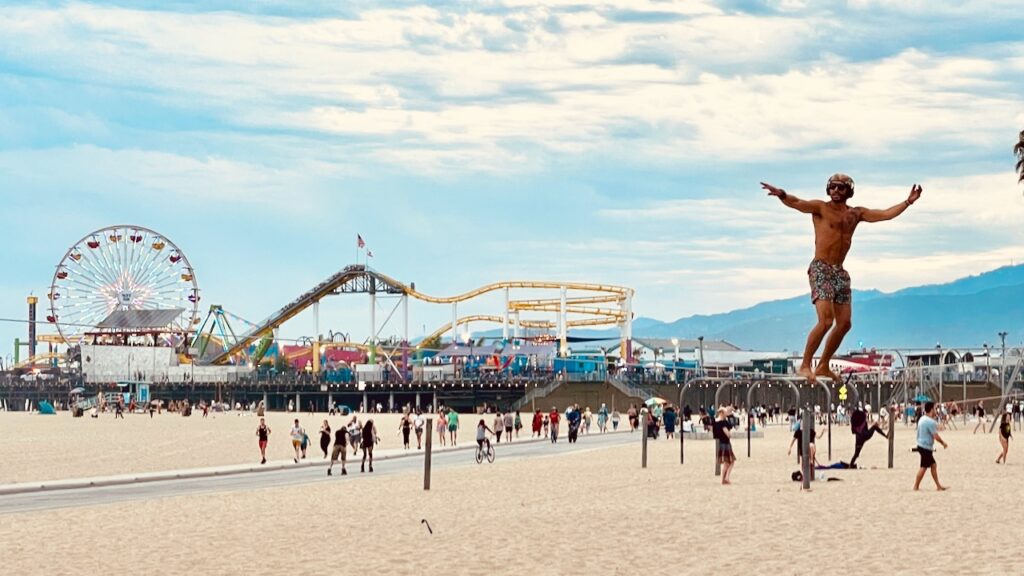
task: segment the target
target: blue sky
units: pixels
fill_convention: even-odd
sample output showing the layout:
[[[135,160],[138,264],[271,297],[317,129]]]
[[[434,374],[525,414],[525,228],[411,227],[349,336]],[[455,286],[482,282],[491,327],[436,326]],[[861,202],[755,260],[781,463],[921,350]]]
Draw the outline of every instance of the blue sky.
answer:
[[[857,287],[891,290],[980,272],[1024,258],[1020,225],[1024,200],[1013,173],[1012,146],[1024,124],[1024,20],[1018,1],[692,1],[614,0],[604,3],[504,1],[465,2],[37,2],[6,5],[0,12],[0,287],[0,317],[24,318],[27,293],[45,296],[55,266],[70,245],[91,230],[120,222],[150,227],[168,236],[189,255],[207,304],[218,303],[251,320],[261,318],[355,258],[355,234],[361,233],[376,256],[370,264],[431,294],[446,295],[498,280],[559,279],[622,284],[637,289],[636,313],[667,320],[695,313],[710,313],[803,293],[812,240],[809,220],[764,197],[757,181],[767,180],[803,197],[821,197],[829,173],[847,171],[859,182],[854,204],[885,207],[902,201],[914,181],[925,185],[924,199],[898,221],[862,227],[847,264]],[[324,303],[321,327],[367,336],[367,300],[348,296]],[[450,309],[413,304],[414,337],[450,319]],[[3,356],[24,328],[0,323]],[[307,314],[284,329],[289,337],[313,332]],[[494,298],[464,308],[497,314]]]

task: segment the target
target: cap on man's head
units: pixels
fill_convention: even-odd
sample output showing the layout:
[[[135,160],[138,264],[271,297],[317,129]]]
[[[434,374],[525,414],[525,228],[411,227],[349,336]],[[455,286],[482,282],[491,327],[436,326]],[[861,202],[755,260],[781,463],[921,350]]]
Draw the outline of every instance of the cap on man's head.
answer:
[[[834,173],[828,180],[826,187],[826,192],[828,192],[828,188],[834,183],[840,183],[846,185],[849,191],[847,198],[851,198],[854,194],[855,184],[853,179],[848,175],[841,173]]]

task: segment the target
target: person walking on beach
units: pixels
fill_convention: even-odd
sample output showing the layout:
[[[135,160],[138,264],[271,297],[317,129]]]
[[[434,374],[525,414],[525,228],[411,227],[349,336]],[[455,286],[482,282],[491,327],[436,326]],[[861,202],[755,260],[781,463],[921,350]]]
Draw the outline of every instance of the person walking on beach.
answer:
[[[535,410],[532,421],[532,437],[542,437],[542,426],[544,417],[541,410]]]
[[[606,433],[609,414],[606,404],[602,403],[599,409],[597,417],[597,422],[598,428],[600,433]]]
[[[838,383],[840,379],[829,367],[830,360],[851,327],[852,297],[850,276],[842,266],[852,245],[852,237],[859,223],[887,221],[896,218],[920,198],[922,187],[914,183],[907,199],[887,209],[881,210],[847,206],[847,202],[854,194],[855,184],[850,176],[838,172],[828,179],[825,189],[830,201],[800,199],[780,188],[761,181],[761,186],[771,196],[777,197],[788,207],[812,216],[815,236],[815,254],[808,270],[812,299],[817,315],[817,322],[808,335],[802,362],[796,373],[813,385],[817,376],[824,376]],[[815,371],[811,367],[812,360],[827,332],[829,335]]]
[[[999,439],[1002,449],[1002,451],[995,463],[1006,463],[1006,458],[1008,454],[1009,442],[1012,436],[1011,413],[1007,412],[1002,415],[999,430]]]
[[[729,416],[731,416],[731,408],[727,409],[723,407],[718,410],[716,419],[713,425],[713,438],[718,441],[718,448],[716,457],[722,466],[721,473],[721,484],[726,485],[731,484],[731,473],[736,459],[731,446],[731,441]]]
[[[303,429],[303,435],[300,447],[301,449],[301,459],[305,459],[307,454],[307,450],[310,442],[310,439],[307,433]]]
[[[631,432],[635,431],[638,425],[638,415],[637,410],[634,404],[631,404],[627,412],[627,415]]]
[[[401,418],[399,425],[399,432],[401,433],[403,440],[403,448],[407,451],[410,447],[410,436],[412,425],[411,419],[409,414],[405,413]]]
[[[543,437],[549,437],[549,416],[546,414],[544,414],[542,420],[542,425]]]
[[[514,426],[515,418],[511,411],[507,411],[503,416],[503,421],[506,439],[506,442],[512,442],[512,437]]]
[[[443,409],[438,411],[437,422],[435,426],[435,431],[438,437],[441,448],[445,446],[446,441],[447,419]]]
[[[663,415],[663,423],[666,436],[666,439],[671,439],[675,437],[675,433],[677,414],[673,406],[669,405]]]
[[[943,491],[948,488],[940,484],[937,473],[937,465],[933,456],[934,444],[937,440],[944,448],[948,448],[947,444],[938,433],[934,410],[936,405],[930,401],[925,403],[924,410],[925,415],[918,421],[917,436],[917,450],[920,456],[920,467],[915,480],[914,491],[919,490],[920,484],[926,472],[930,471],[937,490]]]
[[[519,410],[516,410],[515,412],[513,424],[515,432],[515,437],[518,439],[520,431],[523,428],[521,416]]]
[[[327,458],[331,440],[331,428],[327,419],[325,419],[320,429],[320,445],[325,459]]]
[[[304,430],[300,425],[298,419],[295,419],[293,427],[291,430],[290,435],[295,453],[293,462],[298,463],[301,453],[301,446],[306,435]]]
[[[326,474],[331,477],[334,464],[340,459],[341,465],[341,475],[347,475],[346,466],[347,454],[349,438],[349,432],[347,426],[340,426],[335,433],[335,439],[333,449],[331,455],[331,460]]]
[[[616,431],[621,419],[621,415],[617,410],[613,410],[610,417],[613,431]]]
[[[568,439],[569,443],[576,443],[578,439],[578,436],[582,421],[582,415],[579,409],[578,405],[574,406],[576,407],[570,406],[571,411],[567,411],[566,417],[568,428]]]
[[[361,436],[361,447],[363,452],[361,468],[361,472],[365,472],[367,457],[369,457],[369,472],[373,473],[373,450],[374,446],[378,440],[377,435],[377,430],[373,420],[369,419],[363,426]]]
[[[453,447],[457,445],[457,432],[459,428],[459,420],[458,413],[453,409],[449,409],[447,421],[451,444]]]
[[[266,464],[266,450],[271,429],[265,424],[265,419],[261,417],[259,425],[256,432],[258,439],[258,444],[261,455],[261,464]]]
[[[493,433],[496,439],[496,443],[500,443],[501,439],[502,432],[504,431],[504,421],[502,413],[499,411],[497,411],[494,418],[493,427]]]
[[[419,408],[416,408],[416,415],[414,419],[414,428],[417,441],[417,450],[422,449],[422,436],[425,428],[426,420]]]
[[[583,431],[585,434],[589,434],[591,428],[593,416],[589,405],[585,410],[583,414]]]
[[[551,442],[556,444],[558,436],[560,415],[556,407],[553,406],[551,411],[549,415],[551,435]]]
[[[985,432],[984,428],[985,418],[985,411],[983,401],[979,401],[978,404],[974,410],[974,413],[977,418],[977,423],[975,428],[972,434],[976,434],[979,428],[981,428],[983,433]]]
[[[353,456],[358,455],[358,448],[360,447],[361,439],[362,424],[354,414],[352,418],[347,426],[349,435],[349,442],[353,452]]]

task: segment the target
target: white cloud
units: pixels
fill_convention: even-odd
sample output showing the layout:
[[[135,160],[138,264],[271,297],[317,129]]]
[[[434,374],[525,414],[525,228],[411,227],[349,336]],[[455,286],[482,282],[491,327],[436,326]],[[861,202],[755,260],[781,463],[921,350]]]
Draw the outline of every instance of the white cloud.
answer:
[[[495,171],[520,171],[524,146],[562,156],[609,150],[636,161],[671,164],[685,158],[787,157],[821,145],[832,153],[878,154],[920,138],[950,146],[991,146],[1006,123],[1004,109],[1020,108],[1020,81],[1006,74],[1019,58],[1019,50],[989,59],[937,55],[911,50],[878,61],[852,62],[837,56],[802,56],[836,25],[820,15],[797,18],[724,13],[706,4],[687,5],[622,1],[566,11],[551,5],[502,5],[506,11],[449,13],[428,7],[365,11],[356,19],[291,20],[222,13],[196,15],[137,11],[75,4],[56,10],[15,7],[0,17],[0,50],[33,45],[25,63],[52,73],[139,90],[163,91],[162,100],[203,104],[228,121],[259,129],[312,131],[343,137],[398,138],[385,149],[366,147],[360,154],[384,162],[413,157],[413,168],[436,173],[485,149],[495,160],[481,165]],[[613,10],[688,12],[688,18],[615,22]],[[622,128],[642,135],[623,150],[614,134]],[[646,60],[646,52],[673,62],[669,67]],[[542,168],[553,159],[535,158],[529,165]],[[788,59],[792,66],[770,72]],[[548,29],[553,18],[562,29]]]
[[[119,150],[84,145],[28,151],[0,151],[0,170],[9,182],[18,181],[20,187],[41,190],[60,190],[112,197],[133,196],[139,198],[150,197],[165,203],[186,200],[220,206],[228,203],[259,204],[290,212],[300,212],[313,210],[313,200],[305,189],[296,194],[295,188],[307,175],[302,170],[286,171],[212,156],[201,158],[144,150]]]

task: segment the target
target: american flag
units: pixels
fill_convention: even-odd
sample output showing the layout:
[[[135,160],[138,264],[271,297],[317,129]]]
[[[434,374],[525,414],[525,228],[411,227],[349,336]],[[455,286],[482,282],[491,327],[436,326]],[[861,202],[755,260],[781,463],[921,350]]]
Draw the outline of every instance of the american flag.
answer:
[[[357,234],[357,244],[358,248],[363,248],[365,247],[365,243],[361,236],[362,235]]]

